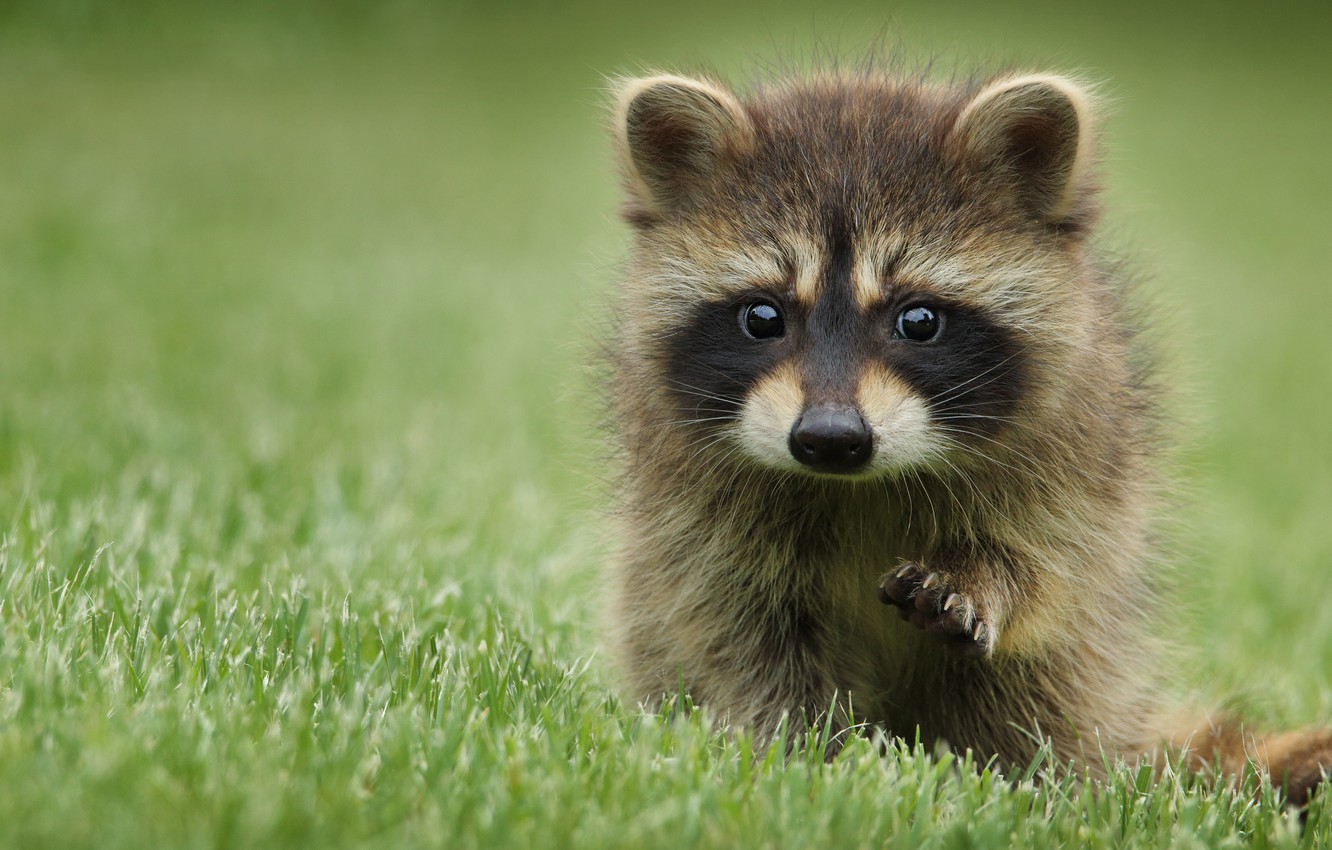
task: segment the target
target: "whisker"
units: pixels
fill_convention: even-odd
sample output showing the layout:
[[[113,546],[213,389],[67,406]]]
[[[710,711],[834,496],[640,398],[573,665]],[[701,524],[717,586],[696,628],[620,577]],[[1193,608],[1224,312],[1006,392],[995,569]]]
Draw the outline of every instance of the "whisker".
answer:
[[[937,404],[946,404],[965,395],[969,394],[1002,378],[1015,371],[1015,367],[1006,371],[986,382],[961,392],[964,388],[999,369],[1017,357],[1015,353],[984,371],[942,392],[930,400]]]

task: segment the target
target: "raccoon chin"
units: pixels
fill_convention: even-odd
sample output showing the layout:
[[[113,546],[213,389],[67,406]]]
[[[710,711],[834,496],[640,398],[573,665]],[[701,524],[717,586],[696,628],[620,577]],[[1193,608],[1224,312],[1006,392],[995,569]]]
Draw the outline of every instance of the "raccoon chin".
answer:
[[[793,457],[784,440],[779,441],[770,436],[758,441],[741,429],[733,433],[732,444],[740,449],[738,454],[744,461],[770,471],[783,473],[791,477],[815,479],[822,481],[857,483],[896,478],[919,472],[940,471],[947,466],[941,452],[919,457],[914,451],[909,454],[897,451],[893,445],[877,445],[869,462],[852,470],[838,471],[813,467],[801,463]]]

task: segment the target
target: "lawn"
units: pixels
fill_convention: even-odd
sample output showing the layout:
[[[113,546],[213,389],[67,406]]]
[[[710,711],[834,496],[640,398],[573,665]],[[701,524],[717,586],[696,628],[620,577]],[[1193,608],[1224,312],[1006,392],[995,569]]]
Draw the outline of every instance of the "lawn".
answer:
[[[625,240],[607,140],[603,75],[656,67],[712,67],[740,82],[776,60],[861,50],[876,34],[942,64],[1006,61],[1082,72],[1108,84],[1106,244],[1141,269],[1188,436],[1180,461],[1181,504],[1166,520],[1181,533],[1177,634],[1197,653],[1177,684],[1179,695],[1240,706],[1254,723],[1281,728],[1332,719],[1332,253],[1332,110],[1326,108],[1332,5],[1165,11],[1135,0],[1106,11],[1018,4],[764,6],[764,11],[687,0],[671,6],[382,3],[109,4],[31,1],[0,6],[0,847],[420,846],[1304,846],[1328,841],[1332,809],[1316,802],[1304,832],[1268,792],[1212,792],[1185,776],[1120,769],[1106,788],[1078,783],[1045,765],[1004,779],[906,741],[882,757],[868,741],[852,744],[834,764],[760,757],[695,714],[646,715],[616,697],[601,634],[607,457],[591,357]]]

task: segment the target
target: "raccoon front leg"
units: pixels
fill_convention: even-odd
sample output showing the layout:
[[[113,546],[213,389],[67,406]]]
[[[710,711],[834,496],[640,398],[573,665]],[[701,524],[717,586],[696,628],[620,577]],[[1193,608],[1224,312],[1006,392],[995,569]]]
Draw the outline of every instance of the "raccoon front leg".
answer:
[[[820,629],[790,616],[790,612],[770,610],[745,622],[743,614],[729,621],[742,627],[727,635],[724,646],[713,646],[703,665],[696,668],[704,704],[730,705],[729,722],[750,729],[764,746],[773,743],[785,725],[789,742],[803,742],[808,728],[828,733],[823,743],[829,755],[839,749],[844,730],[851,724],[847,693],[838,689],[828,676],[830,664]]]
[[[962,582],[950,572],[931,570],[915,562],[907,562],[883,577],[878,591],[881,602],[896,607],[902,618],[965,656],[982,657],[991,655],[998,640],[1000,623],[1003,613],[1000,594],[992,592],[981,582]]]
[[[844,747],[851,734],[851,707],[846,695],[830,689],[811,689],[803,694],[788,693],[757,710],[751,725],[757,742],[765,749],[784,737],[789,750],[805,749],[817,741],[825,757],[830,760]]]
[[[674,581],[665,581],[658,563],[629,559],[620,572],[626,579],[619,597],[617,647],[630,691],[651,708],[659,707],[667,696],[683,692],[727,726],[748,729],[764,747],[776,739],[784,725],[795,738],[807,727],[830,727],[834,735],[849,725],[847,694],[831,679],[827,624],[814,616],[800,594],[790,589],[770,596],[729,577],[727,581],[697,581],[704,570],[695,563]]]

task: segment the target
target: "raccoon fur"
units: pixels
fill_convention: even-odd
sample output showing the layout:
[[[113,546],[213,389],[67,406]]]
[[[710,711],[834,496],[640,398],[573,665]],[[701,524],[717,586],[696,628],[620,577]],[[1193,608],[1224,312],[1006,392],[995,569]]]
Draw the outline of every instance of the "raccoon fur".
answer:
[[[1122,300],[1124,283],[1090,241],[1097,215],[1095,99],[1079,81],[1048,73],[1012,73],[957,83],[875,72],[832,72],[763,84],[744,97],[711,79],[662,74],[618,82],[614,125],[634,239],[618,300],[611,394],[624,461],[619,497],[620,542],[614,568],[614,642],[629,694],[651,707],[681,688],[720,719],[769,741],[786,719],[847,729],[853,719],[1018,766],[1028,763],[1041,745],[1097,774],[1106,758],[1149,756],[1170,745],[1233,773],[1252,759],[1302,803],[1332,760],[1332,736],[1320,729],[1260,739],[1227,722],[1177,722],[1163,700],[1152,517],[1161,497],[1157,398]]]

